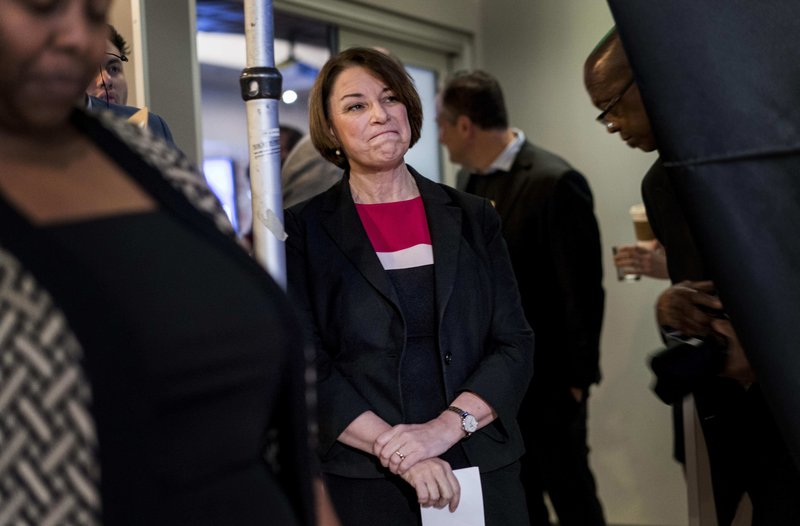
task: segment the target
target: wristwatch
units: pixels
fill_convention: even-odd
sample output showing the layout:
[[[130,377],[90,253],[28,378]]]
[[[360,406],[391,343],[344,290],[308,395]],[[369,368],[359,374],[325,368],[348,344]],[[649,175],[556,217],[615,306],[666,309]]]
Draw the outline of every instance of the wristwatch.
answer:
[[[477,419],[471,414],[455,406],[451,406],[446,409],[452,411],[458,414],[461,418],[461,426],[467,437],[471,436],[476,430],[477,432],[478,424]]]

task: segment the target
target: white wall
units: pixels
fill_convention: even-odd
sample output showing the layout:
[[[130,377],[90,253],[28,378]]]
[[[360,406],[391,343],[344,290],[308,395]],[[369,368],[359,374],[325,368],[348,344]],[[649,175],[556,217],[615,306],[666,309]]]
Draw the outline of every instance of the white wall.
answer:
[[[671,411],[650,392],[651,375],[646,365],[647,356],[660,345],[653,316],[653,300],[666,283],[648,279],[632,283],[617,283],[611,259],[611,245],[633,241],[633,229],[627,212],[630,205],[640,201],[640,180],[655,157],[629,148],[615,135],[609,135],[593,120],[598,112],[591,105],[582,84],[582,67],[585,57],[613,23],[606,3],[596,0],[541,0],[521,2],[516,0],[487,0],[482,3],[482,24],[478,52],[479,64],[499,78],[504,88],[513,125],[523,128],[533,141],[562,155],[587,177],[594,193],[603,243],[607,299],[601,351],[604,380],[592,393],[590,409],[590,440],[592,464],[610,524],[678,525],[687,523],[685,488],[680,468],[672,459]]]

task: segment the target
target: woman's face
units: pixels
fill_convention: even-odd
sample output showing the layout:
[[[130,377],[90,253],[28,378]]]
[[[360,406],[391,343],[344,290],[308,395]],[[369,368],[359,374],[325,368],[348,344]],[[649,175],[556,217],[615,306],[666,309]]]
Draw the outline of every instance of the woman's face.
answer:
[[[329,100],[329,112],[332,132],[346,155],[352,171],[363,172],[391,169],[403,163],[403,158],[409,147],[411,134],[405,106],[396,98],[394,92],[383,82],[363,67],[353,66],[342,71],[334,81]]]
[[[86,87],[103,58],[108,29],[105,21],[111,0],[0,0],[0,105],[0,127],[10,130],[37,130],[51,128],[65,123],[73,106],[81,101]]]

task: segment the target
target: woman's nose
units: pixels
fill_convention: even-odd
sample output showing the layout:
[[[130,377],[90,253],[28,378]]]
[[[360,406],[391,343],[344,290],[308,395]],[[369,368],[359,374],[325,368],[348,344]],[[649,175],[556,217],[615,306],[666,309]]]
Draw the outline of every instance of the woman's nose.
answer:
[[[372,107],[371,117],[373,122],[382,122],[388,119],[388,113],[385,109],[381,104],[374,104]]]

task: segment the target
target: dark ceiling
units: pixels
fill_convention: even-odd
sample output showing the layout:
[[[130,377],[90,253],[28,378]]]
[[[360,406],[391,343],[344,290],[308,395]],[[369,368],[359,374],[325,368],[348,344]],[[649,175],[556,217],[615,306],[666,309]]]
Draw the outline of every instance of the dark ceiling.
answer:
[[[313,45],[331,49],[333,42],[333,31],[331,27],[323,23],[275,10],[273,14],[274,30],[274,38],[287,40],[291,42]],[[197,0],[197,27],[199,31],[244,34],[244,9],[242,0]]]

